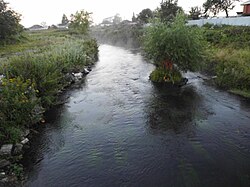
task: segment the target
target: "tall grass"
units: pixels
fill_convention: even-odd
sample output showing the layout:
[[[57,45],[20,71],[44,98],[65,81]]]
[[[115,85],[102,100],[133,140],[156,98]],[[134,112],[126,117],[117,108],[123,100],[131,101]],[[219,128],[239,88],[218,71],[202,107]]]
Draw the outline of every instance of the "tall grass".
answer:
[[[0,132],[0,140],[15,142],[20,138],[20,127],[34,123],[34,121],[27,117],[33,115],[33,111],[39,108],[40,111],[42,107],[46,109],[53,105],[56,100],[58,92],[67,85],[66,74],[76,71],[82,71],[85,66],[92,64],[97,60],[98,48],[96,41],[92,39],[72,39],[72,38],[64,41],[63,43],[55,45],[50,45],[45,48],[41,48],[37,51],[24,52],[23,54],[9,57],[1,60],[0,65],[0,74],[4,74],[6,78],[3,79],[0,85],[0,104],[6,107],[0,107],[0,119],[1,123]],[[28,97],[25,99],[27,106],[22,105],[16,100],[21,96],[27,92],[27,90],[34,90],[32,97]],[[22,116],[26,116],[25,124],[18,121]],[[9,102],[9,98],[16,98],[14,102]],[[29,110],[25,111],[21,108],[27,108],[28,105]],[[7,116],[19,116],[15,118]],[[24,88],[22,90],[18,89],[20,87]],[[41,113],[38,111],[37,116]],[[18,80],[18,84],[14,80]],[[13,88],[17,86],[17,90]],[[34,104],[35,99],[37,102]]]

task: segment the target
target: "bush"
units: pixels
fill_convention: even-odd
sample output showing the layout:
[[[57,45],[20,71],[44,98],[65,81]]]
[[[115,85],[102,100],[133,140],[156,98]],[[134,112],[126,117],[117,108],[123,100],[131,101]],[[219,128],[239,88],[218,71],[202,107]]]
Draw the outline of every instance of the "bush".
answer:
[[[21,32],[23,31],[23,27],[19,24],[20,20],[20,15],[14,11],[8,8],[8,3],[6,3],[2,0],[0,0],[0,45],[4,45],[4,44],[19,40]]]
[[[152,59],[156,64],[161,66],[164,61],[169,61],[177,65],[180,70],[185,71],[190,70],[192,71],[197,70],[200,64],[203,59],[204,51],[206,44],[203,38],[202,30],[196,27],[192,27],[186,26],[185,22],[185,18],[183,14],[178,14],[173,23],[169,25],[161,22],[157,21],[151,26],[147,28],[143,40],[144,49],[147,56]]]
[[[59,90],[61,90],[65,85],[64,75],[67,73],[70,73],[74,71],[81,71],[83,67],[90,64],[94,62],[97,56],[98,52],[98,47],[95,40],[69,40],[56,47],[52,46],[45,50],[41,53],[32,52],[24,54],[20,56],[15,56],[8,59],[5,63],[4,69],[0,69],[0,73],[8,74],[11,77],[16,77],[20,76],[25,80],[31,79],[30,80],[35,83],[35,89],[39,91],[38,96],[41,100],[43,107],[47,108],[54,104],[57,97],[56,96]]]
[[[37,90],[35,90],[35,84],[29,79],[25,80],[20,77],[16,77],[18,78],[3,79],[0,88],[0,119],[1,123],[0,130],[0,138],[1,142],[5,140],[8,140],[14,143],[18,141],[20,137],[21,130],[26,127],[27,127],[31,124],[35,123],[39,120],[41,116],[39,115],[41,108],[39,107],[40,103],[39,99],[36,96]]]
[[[218,27],[214,26],[212,27],[204,26],[205,36],[207,41],[211,43],[213,45],[220,47],[225,47],[242,48],[249,47],[250,45],[250,28],[246,26],[222,26]]]
[[[20,135],[23,129],[39,121],[43,112],[43,108],[47,109],[55,104],[59,91],[66,86],[66,74],[75,71],[82,71],[84,66],[91,64],[98,58],[98,47],[96,41],[91,39],[87,40],[79,39],[70,39],[65,41],[57,46],[51,46],[30,52],[26,52],[20,55],[16,55],[9,58],[1,59],[0,74],[4,74],[6,78],[2,78],[0,82],[0,123],[0,143],[9,142],[14,143],[20,140]]]
[[[218,77],[217,80],[218,85],[227,89],[231,89],[235,88],[240,89],[245,89],[250,90],[250,60],[249,62],[250,56],[249,49],[242,50],[227,49],[223,50],[222,50],[216,54],[217,62],[216,72]]]

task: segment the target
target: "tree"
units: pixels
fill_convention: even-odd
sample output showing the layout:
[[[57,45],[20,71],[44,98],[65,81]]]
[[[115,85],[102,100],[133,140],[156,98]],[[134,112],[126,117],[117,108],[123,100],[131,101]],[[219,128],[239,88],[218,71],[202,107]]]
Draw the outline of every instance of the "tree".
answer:
[[[158,67],[156,71],[152,73],[151,79],[156,79],[157,82],[168,80],[174,82],[181,79],[181,75],[179,70],[184,71],[194,71],[198,69],[203,58],[205,49],[205,41],[203,37],[202,31],[200,28],[187,26],[185,23],[186,21],[185,15],[182,13],[178,13],[176,17],[170,25],[166,23],[157,21],[150,26],[146,28],[145,34],[143,38],[143,47],[146,54],[149,58],[153,60]]]
[[[226,13],[226,17],[229,17],[229,12],[228,14],[229,10],[230,10],[234,9],[235,5],[234,4],[235,2],[239,2],[241,0],[207,0],[203,5],[204,10],[205,8],[205,13],[209,13],[211,12],[215,17],[220,11],[224,11]]]
[[[160,8],[158,10],[158,15],[163,22],[169,22],[173,21],[173,20],[177,14],[179,12],[183,12],[183,9],[182,8],[178,6],[178,0],[167,0],[163,1],[163,0],[162,1],[160,5]]]
[[[61,24],[64,25],[65,25],[69,23],[69,21],[66,15],[64,13],[62,19]]]
[[[72,30],[77,33],[82,34],[86,34],[88,31],[89,27],[92,22],[90,15],[93,13],[89,13],[83,10],[79,11],[81,12],[78,11],[74,14],[71,15],[71,21],[69,27]]]
[[[137,20],[134,13],[133,12],[132,22],[136,22]]]
[[[47,23],[43,21],[42,23],[41,21],[41,25],[44,29],[45,28],[47,27]]]
[[[149,22],[149,20],[153,18],[153,13],[148,7],[147,9],[143,9],[139,14],[137,17],[137,19],[140,23],[145,24]]]
[[[23,27],[19,23],[21,19],[20,18],[21,15],[12,10],[6,6],[9,4],[1,0],[0,1],[0,43],[5,42],[7,42],[7,40],[13,40],[14,36],[18,35],[19,34],[23,31]]]
[[[119,24],[122,20],[122,19],[119,14],[116,14],[113,19],[113,24]]]
[[[201,12],[201,7],[200,9],[197,5],[196,7],[191,7],[191,10],[189,12],[189,16],[192,20],[196,20],[200,19],[200,17],[202,13]]]

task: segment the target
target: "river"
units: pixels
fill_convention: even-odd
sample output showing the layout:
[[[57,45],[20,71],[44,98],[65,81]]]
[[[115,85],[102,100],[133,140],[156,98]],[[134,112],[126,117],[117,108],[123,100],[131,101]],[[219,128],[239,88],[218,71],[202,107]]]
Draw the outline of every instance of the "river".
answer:
[[[138,52],[107,45],[100,45],[99,61],[81,85],[65,93],[69,97],[65,104],[50,112],[47,118],[48,123],[41,128],[40,132],[32,141],[31,149],[24,155],[24,163],[28,178],[25,186],[34,187],[89,187],[102,186],[106,187],[127,186],[140,186],[193,187],[197,186],[208,187],[250,187],[250,103],[241,98],[216,89],[205,84],[202,79],[197,79],[195,74],[189,72],[186,76],[190,78],[189,84],[181,88],[171,89],[150,83],[148,76],[155,67],[146,61]]]

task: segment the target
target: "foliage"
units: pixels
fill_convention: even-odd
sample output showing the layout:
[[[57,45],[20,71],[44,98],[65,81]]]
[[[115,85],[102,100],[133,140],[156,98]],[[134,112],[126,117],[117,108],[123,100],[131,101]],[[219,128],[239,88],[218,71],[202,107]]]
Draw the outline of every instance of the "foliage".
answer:
[[[182,80],[182,76],[179,70],[175,68],[173,70],[169,70],[161,67],[162,68],[156,68],[150,75],[150,79],[154,82],[162,83],[165,82],[175,84],[173,83],[178,83]]]
[[[148,7],[147,9],[143,9],[139,14],[138,16],[137,14],[137,21],[138,21],[143,24],[149,23],[149,20],[153,18],[153,13]]]
[[[201,14],[202,15],[201,11],[201,7],[200,9],[197,5],[196,7],[191,7],[191,10],[189,12],[189,18],[193,19],[191,20],[196,20],[200,19]]]
[[[12,164],[11,167],[11,172],[13,172],[18,179],[21,180],[22,180],[24,176],[24,172],[23,165],[21,164],[14,163],[16,164]]]
[[[250,27],[244,26],[216,26],[208,24],[204,26],[205,30],[205,39],[213,45],[220,47],[224,47],[241,48],[245,48],[250,46]]]
[[[5,62],[6,66],[4,74],[8,73],[12,77],[22,76],[25,80],[30,79],[35,82],[35,88],[39,91],[38,96],[41,97],[41,101],[44,107],[46,108],[52,105],[55,101],[57,92],[64,86],[64,82],[63,78],[65,73],[82,70],[83,67],[91,63],[95,60],[97,53],[97,45],[95,41],[89,40],[68,40],[61,44],[56,47],[52,46],[40,53],[36,53],[32,52],[26,53],[20,56],[14,56],[10,58]]]
[[[119,24],[122,20],[122,19],[119,14],[116,14],[113,19],[113,24]]]
[[[3,44],[15,41],[18,39],[18,35],[23,31],[23,27],[19,24],[20,20],[20,14],[17,13],[9,8],[7,7],[8,3],[7,3],[2,0],[0,0],[0,45],[4,45]]]
[[[29,79],[25,80],[21,77],[16,78],[7,78],[2,80],[2,84],[0,88],[0,104],[1,106],[0,111],[0,115],[1,127],[0,125],[1,142],[6,139],[15,142],[19,140],[21,129],[32,123],[37,122],[41,117],[37,114],[37,110],[39,105],[39,100],[36,96],[37,92],[35,89],[35,84]]]
[[[64,25],[68,24],[69,22],[69,21],[66,15],[64,14],[63,13],[61,24]]]
[[[23,51],[17,55],[8,55],[9,57],[0,59],[0,74],[4,74],[6,78],[1,79],[0,88],[0,142],[3,143],[8,142],[15,143],[20,139],[20,135],[23,128],[35,123],[39,120],[43,111],[56,103],[56,99],[59,91],[69,84],[67,81],[67,75],[74,71],[81,71],[84,66],[91,64],[97,59],[98,47],[96,41],[92,39],[83,39],[70,36],[65,32],[44,31],[30,34],[35,39],[31,39],[32,45],[29,45],[30,47],[36,44],[41,45],[27,51]],[[52,43],[40,43],[40,40],[46,40],[47,37]]]
[[[178,5],[178,0],[166,0],[161,2],[160,7],[157,11],[158,11],[158,15],[162,22],[172,22],[176,16],[178,12],[183,12],[183,9],[179,6]]]
[[[137,20],[137,18],[136,18],[134,13],[133,12],[132,21],[132,22],[136,22]]]
[[[231,89],[230,92],[231,93],[242,96],[246,98],[250,99],[250,90],[245,89],[241,90],[243,89]]]
[[[189,70],[193,71],[198,69],[199,65],[203,58],[204,50],[206,46],[203,37],[203,35],[200,28],[194,27],[190,27],[185,25],[185,17],[183,14],[179,13],[172,24],[169,25],[161,22],[157,21],[151,26],[147,28],[143,40],[144,49],[147,56],[152,59],[160,67],[164,61],[169,61],[177,65],[180,70],[185,71]]]
[[[72,32],[80,34],[87,34],[90,24],[92,23],[90,15],[92,14],[90,13],[89,13],[83,10],[79,11],[78,11],[73,15],[72,13],[71,17],[71,21],[69,27],[72,31]]]
[[[211,75],[216,75],[215,83],[219,86],[228,90],[233,93],[248,97],[250,93],[250,87],[249,83],[250,79],[250,65],[249,61],[250,55],[250,50],[249,46],[250,36],[249,27],[239,26],[228,26],[224,25],[222,26],[217,26],[208,24],[204,26],[205,36],[206,40],[209,42],[210,46],[209,51],[207,48],[207,55],[203,62],[202,71]]]
[[[226,17],[230,16],[228,14],[229,10],[231,10],[235,7],[234,3],[240,0],[205,0],[207,1],[203,4],[204,10],[205,8],[205,13],[209,12],[213,13],[214,16],[218,14],[220,11],[224,11],[226,13]]]
[[[221,50],[216,53],[217,65],[216,69],[216,73],[218,77],[216,81],[217,81],[218,85],[227,89],[233,89],[231,88],[241,89],[245,89],[250,90],[250,61],[249,63],[250,56],[249,49],[242,50],[226,49],[225,50]]]

